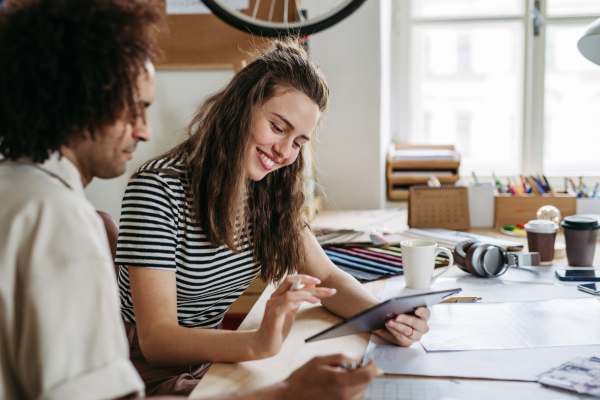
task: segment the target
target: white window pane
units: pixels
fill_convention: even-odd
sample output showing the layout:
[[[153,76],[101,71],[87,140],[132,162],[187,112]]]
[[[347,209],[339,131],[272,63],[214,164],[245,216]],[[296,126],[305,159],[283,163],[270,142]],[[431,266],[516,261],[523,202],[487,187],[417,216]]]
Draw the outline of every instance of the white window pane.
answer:
[[[522,52],[523,34],[520,23],[514,22],[482,23],[435,25],[420,25],[412,28],[411,81],[410,142],[415,143],[442,144],[454,144],[462,155],[461,174],[467,174],[474,170],[479,173],[516,174],[520,169],[522,110]]]
[[[600,1],[596,0],[547,0],[547,15],[552,16],[587,15],[600,14]]]
[[[577,50],[577,42],[588,24],[580,25],[547,25],[546,38],[545,110],[544,141],[544,170],[550,174],[577,174],[582,173],[597,174],[600,169],[600,67],[584,58]]]
[[[523,0],[420,0],[412,0],[410,4],[411,6],[411,17],[416,18],[450,18],[473,17],[485,17],[512,16],[523,15],[524,9],[524,5]]]

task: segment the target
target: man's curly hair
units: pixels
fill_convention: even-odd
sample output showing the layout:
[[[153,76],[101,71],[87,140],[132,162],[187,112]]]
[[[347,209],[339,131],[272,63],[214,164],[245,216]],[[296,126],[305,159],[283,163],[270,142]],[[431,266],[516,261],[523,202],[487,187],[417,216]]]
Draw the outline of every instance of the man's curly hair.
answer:
[[[92,135],[104,126],[112,124],[119,118],[135,118],[139,111],[136,103],[138,75],[144,70],[146,62],[156,55],[155,37],[163,20],[163,12],[149,0],[20,0],[0,9],[0,152],[6,159],[15,160],[23,156],[32,158],[34,162],[42,162],[76,136],[82,136],[88,132]]]

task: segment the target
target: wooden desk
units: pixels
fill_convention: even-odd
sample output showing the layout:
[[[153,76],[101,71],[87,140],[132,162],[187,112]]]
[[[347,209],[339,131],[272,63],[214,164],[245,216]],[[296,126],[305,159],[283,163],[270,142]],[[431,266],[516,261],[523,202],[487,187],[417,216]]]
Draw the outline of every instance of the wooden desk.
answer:
[[[263,360],[238,363],[216,363],[209,369],[189,398],[200,398],[229,393],[240,390],[267,386],[287,378],[289,374],[315,356],[340,353],[359,359],[363,358],[371,333],[349,336],[310,343],[304,343],[305,339],[342,320],[321,306],[306,303],[301,306],[291,331],[278,356]],[[360,219],[360,213],[352,214],[342,220],[343,213],[323,212],[315,223],[321,226],[347,228],[349,218],[353,226],[361,223],[364,230],[385,228],[389,231],[406,229],[406,214],[394,216],[387,219],[380,215],[376,217],[370,216],[375,222],[371,224]],[[256,329],[260,326],[266,302],[274,290],[273,286],[268,286],[239,329],[244,330]],[[375,296],[385,286],[385,280],[363,284]],[[511,239],[494,230],[476,229],[473,233],[495,233],[500,237]],[[446,276],[462,276],[465,274],[455,266]],[[567,266],[566,258],[555,260],[554,266]],[[596,250],[594,265],[600,264],[600,249]],[[526,244],[526,239],[514,237],[514,241],[520,241]],[[564,241],[564,237],[558,236],[557,241]]]
[[[305,339],[323,330],[342,320],[319,305],[304,303],[297,314],[294,324],[279,354],[274,357],[262,360],[237,363],[215,363],[209,370],[191,394],[189,398],[200,398],[233,392],[244,389],[263,387],[284,380],[295,370],[316,356],[340,353],[359,359],[363,358],[371,333],[366,333],[310,343],[303,343]],[[266,302],[275,288],[270,284],[241,325],[239,330],[258,329],[264,312]],[[369,291],[375,294],[385,286],[384,280],[365,284]]]

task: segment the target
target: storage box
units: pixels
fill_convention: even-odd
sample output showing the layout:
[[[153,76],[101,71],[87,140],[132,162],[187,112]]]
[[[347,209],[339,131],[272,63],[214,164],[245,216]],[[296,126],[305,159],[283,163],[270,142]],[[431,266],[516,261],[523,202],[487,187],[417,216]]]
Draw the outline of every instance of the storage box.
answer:
[[[527,195],[519,196],[504,195],[500,194],[495,197],[495,227],[500,228],[506,225],[514,224],[528,221],[536,218],[537,210],[543,206],[550,205],[557,207],[561,213],[561,217],[569,216],[577,214],[577,197],[565,194],[557,194],[554,196]]]
[[[391,200],[407,200],[409,196],[409,190],[412,185],[419,184],[426,184],[432,174],[439,180],[441,184],[453,184],[459,180],[458,170],[460,165],[460,158],[453,159],[433,160],[394,160],[394,154],[396,150],[413,149],[425,150],[430,149],[454,150],[454,146],[450,145],[414,145],[399,143],[391,143],[387,157],[387,172],[388,198]]]

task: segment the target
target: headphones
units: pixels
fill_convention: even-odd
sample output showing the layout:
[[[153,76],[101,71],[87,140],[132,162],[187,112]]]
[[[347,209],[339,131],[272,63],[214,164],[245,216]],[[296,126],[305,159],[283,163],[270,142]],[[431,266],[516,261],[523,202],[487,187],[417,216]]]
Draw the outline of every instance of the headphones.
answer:
[[[453,253],[455,262],[460,269],[477,277],[488,278],[493,278],[498,277],[505,273],[509,267],[540,266],[540,254],[536,252],[528,253],[519,253],[505,252],[504,249],[498,246],[482,242],[471,240],[466,240],[457,244]]]

